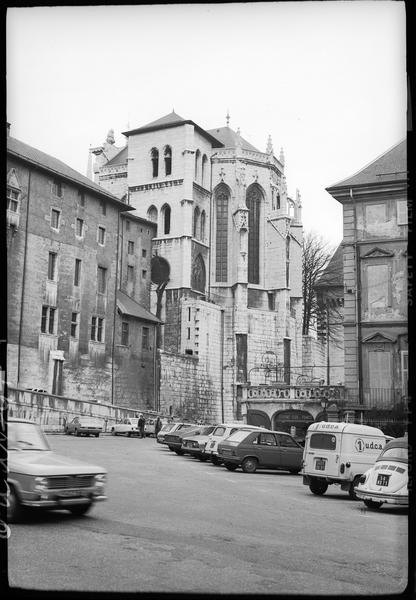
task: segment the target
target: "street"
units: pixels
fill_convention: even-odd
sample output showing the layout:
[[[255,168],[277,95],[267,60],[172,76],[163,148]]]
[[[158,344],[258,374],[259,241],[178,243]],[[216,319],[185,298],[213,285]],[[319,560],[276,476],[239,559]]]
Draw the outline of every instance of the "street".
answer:
[[[366,509],[363,503],[350,500],[348,494],[333,485],[323,497],[315,496],[302,483],[302,477],[284,472],[259,472],[249,475],[241,471],[229,472],[223,467],[201,462],[188,456],[178,456],[151,438],[142,439],[108,436],[81,438],[59,435],[48,435],[49,443],[56,452],[103,466],[108,470],[107,501],[97,504],[85,517],[75,518],[65,511],[37,514],[31,521],[11,526],[9,545],[9,586],[42,590],[63,590],[80,591],[292,594],[319,594],[362,595],[399,593],[405,589],[407,582],[407,510],[384,505],[378,512]]]

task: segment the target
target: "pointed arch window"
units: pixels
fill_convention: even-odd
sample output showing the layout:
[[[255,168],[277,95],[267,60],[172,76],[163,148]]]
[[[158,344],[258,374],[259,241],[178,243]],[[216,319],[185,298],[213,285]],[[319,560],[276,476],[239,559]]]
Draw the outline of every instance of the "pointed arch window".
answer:
[[[204,261],[200,253],[195,258],[192,265],[191,278],[191,288],[200,292],[205,293],[206,279],[206,273]]]
[[[203,210],[201,214],[200,221],[200,237],[201,241],[205,242],[206,226],[206,214],[204,210]]]
[[[202,158],[201,169],[201,185],[204,187],[206,187],[207,170],[207,166],[208,160],[206,155],[204,154]]]
[[[199,149],[198,149],[195,154],[195,167],[194,180],[197,181],[198,181],[199,176],[200,162],[200,157],[201,155]]]
[[[158,149],[154,147],[151,151],[152,174],[153,177],[158,177],[159,159],[159,153]]]
[[[200,210],[198,206],[196,206],[194,212],[193,231],[193,235],[194,239],[199,237],[200,219]]]
[[[286,238],[286,287],[288,287],[289,289],[290,283],[290,237],[289,234]]]
[[[218,188],[215,194],[215,207],[216,229],[216,264],[215,278],[217,282],[226,282],[228,278],[228,218],[229,196],[228,190],[224,186]]]
[[[164,150],[165,173],[166,176],[171,175],[172,171],[172,151],[171,147],[167,145]]]
[[[262,194],[258,186],[253,185],[248,188],[246,196],[246,204],[249,211],[248,224],[249,228],[248,237],[248,283],[259,284],[259,278],[260,252],[259,245],[260,223],[260,210]]]
[[[166,203],[162,209],[163,221],[163,233],[166,235],[170,233],[171,225],[171,209],[169,205],[167,204]]]
[[[152,222],[157,224],[158,220],[158,212],[157,208],[153,205],[151,206],[150,206],[147,212],[147,216],[148,220],[152,221]],[[156,236],[157,234],[157,228],[156,230]]]

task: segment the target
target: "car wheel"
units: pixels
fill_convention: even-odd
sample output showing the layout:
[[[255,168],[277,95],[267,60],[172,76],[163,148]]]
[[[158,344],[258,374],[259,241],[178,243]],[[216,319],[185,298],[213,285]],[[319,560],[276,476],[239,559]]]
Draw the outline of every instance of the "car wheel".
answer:
[[[81,504],[72,506],[68,510],[75,516],[81,516],[85,514],[91,509],[92,505],[91,501],[90,503]]]
[[[207,455],[203,454],[201,455],[199,455],[198,458],[201,462],[205,462],[207,461],[209,457]]]
[[[96,433],[95,436],[96,437],[98,438],[100,434],[98,433]]]
[[[115,436],[115,434],[116,436],[115,431],[113,427],[111,430],[111,435]]]
[[[364,500],[364,505],[371,509],[380,509],[383,503],[371,500]]]
[[[68,429],[66,426],[64,429],[64,433],[65,435],[69,435]]]
[[[252,457],[247,457],[242,463],[242,468],[245,473],[253,473],[257,470],[258,463],[257,459],[256,459]]]
[[[222,461],[217,457],[218,456],[213,455],[211,457],[211,462],[216,466],[220,465]]]
[[[176,454],[180,456],[184,455],[184,451],[180,449],[175,449]]]
[[[131,432],[127,432],[127,437],[131,437]]]
[[[349,495],[352,500],[358,500],[358,498],[356,494],[356,486],[358,485],[361,475],[357,475],[351,483],[348,490]]]
[[[224,463],[224,464],[227,469],[227,470],[231,471],[235,471],[237,469],[238,465],[231,463],[226,463],[228,462]]]
[[[7,497],[8,502],[7,511],[7,519],[8,523],[17,523],[22,519],[24,511],[14,487],[10,484]]]
[[[82,436],[81,435],[80,431],[77,429],[75,431],[75,435],[78,437]]]
[[[311,479],[310,484],[309,482],[309,487],[312,493],[316,495],[323,495],[326,491],[328,487],[328,482],[317,479]]]
[[[174,448],[170,446],[168,446],[169,450],[173,452],[174,450]]]

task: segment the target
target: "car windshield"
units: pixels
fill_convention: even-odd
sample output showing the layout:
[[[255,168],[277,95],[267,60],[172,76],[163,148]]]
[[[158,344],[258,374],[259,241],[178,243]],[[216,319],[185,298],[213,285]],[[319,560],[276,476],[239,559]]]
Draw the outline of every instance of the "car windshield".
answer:
[[[393,447],[388,449],[384,452],[380,456],[378,460],[393,459],[399,459],[407,461],[408,459],[408,449],[404,447]]]
[[[212,434],[214,436],[223,436],[226,430],[225,427],[219,426],[220,427],[216,427]]]
[[[203,427],[200,432],[201,435],[208,435],[214,431],[215,426],[206,426],[208,427]]]
[[[176,424],[170,423],[163,425],[162,429],[160,430],[165,432],[167,431],[170,431],[174,426]]]
[[[51,450],[45,436],[39,425],[34,423],[18,422],[8,422],[8,450]]]
[[[245,430],[244,430],[238,430],[234,432],[227,438],[227,441],[234,442],[232,441],[239,442],[243,440],[249,435],[253,432]]]
[[[80,424],[87,425],[101,425],[101,423],[99,419],[92,417],[80,417],[79,420]]]

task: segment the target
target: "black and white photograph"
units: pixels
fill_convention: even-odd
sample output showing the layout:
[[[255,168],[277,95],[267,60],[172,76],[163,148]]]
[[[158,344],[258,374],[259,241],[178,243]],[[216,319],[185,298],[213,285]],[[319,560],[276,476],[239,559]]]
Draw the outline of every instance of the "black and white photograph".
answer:
[[[5,11],[6,121],[5,320],[1,338],[1,422],[2,476],[0,537],[8,554],[2,570],[9,593],[147,595],[375,596],[407,594],[414,581],[409,551],[409,494],[411,490],[408,319],[412,288],[408,273],[408,232],[411,226],[408,162],[407,2],[388,0],[303,1],[90,5],[8,5]]]

